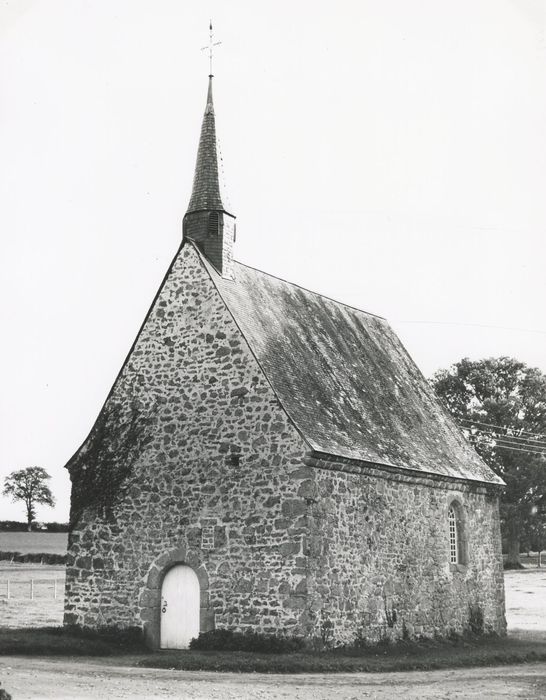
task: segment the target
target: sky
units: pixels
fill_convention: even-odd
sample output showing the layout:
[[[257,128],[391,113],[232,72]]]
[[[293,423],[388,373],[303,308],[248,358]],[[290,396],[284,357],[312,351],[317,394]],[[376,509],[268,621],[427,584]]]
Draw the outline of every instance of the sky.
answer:
[[[69,514],[69,480],[64,465],[87,436],[181,239],[181,224],[190,193],[209,70],[207,52],[209,17],[215,28],[214,97],[228,207],[237,217],[237,260],[388,319],[427,378],[464,357],[513,356],[546,372],[546,242],[546,4],[541,0],[323,0],[277,1],[77,0],[0,0],[0,306],[2,390],[0,396],[0,479],[16,469],[37,465],[49,471],[57,507],[39,507],[38,519],[65,521]],[[24,519],[24,507],[0,496],[0,519]]]

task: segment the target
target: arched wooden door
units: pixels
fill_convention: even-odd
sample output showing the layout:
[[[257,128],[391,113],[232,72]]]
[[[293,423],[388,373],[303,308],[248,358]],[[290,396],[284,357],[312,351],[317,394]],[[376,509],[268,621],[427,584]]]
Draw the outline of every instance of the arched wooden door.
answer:
[[[200,588],[197,576],[193,569],[186,565],[176,565],[167,572],[163,581],[161,595],[160,648],[165,649],[187,649],[191,639],[198,636],[200,625]]]

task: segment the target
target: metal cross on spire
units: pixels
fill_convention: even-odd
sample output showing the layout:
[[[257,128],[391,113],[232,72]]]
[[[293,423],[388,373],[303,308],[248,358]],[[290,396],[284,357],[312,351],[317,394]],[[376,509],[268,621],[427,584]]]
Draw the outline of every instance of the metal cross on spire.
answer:
[[[213,65],[213,48],[221,44],[221,41],[215,42],[213,40],[213,33],[212,20],[209,23],[209,42],[208,46],[202,47],[201,52],[208,49],[209,53],[209,77],[213,77],[212,69]]]

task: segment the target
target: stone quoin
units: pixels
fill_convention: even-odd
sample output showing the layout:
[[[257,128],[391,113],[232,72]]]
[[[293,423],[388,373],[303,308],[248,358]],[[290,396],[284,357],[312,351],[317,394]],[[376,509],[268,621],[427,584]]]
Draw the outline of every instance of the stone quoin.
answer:
[[[220,194],[212,85],[210,76],[190,206],[184,218],[182,243],[91,432],[67,466],[73,483],[64,622],[90,628],[141,628],[152,648],[161,646],[162,617],[175,608],[183,626],[184,605],[199,606],[199,630],[225,629],[321,639],[333,644],[462,632],[470,627],[505,633],[504,596],[498,501],[503,482],[480,460],[441,405],[386,321],[234,261],[235,217],[225,209]],[[199,585],[198,601],[165,601],[162,588],[166,574],[177,566],[195,571]]]

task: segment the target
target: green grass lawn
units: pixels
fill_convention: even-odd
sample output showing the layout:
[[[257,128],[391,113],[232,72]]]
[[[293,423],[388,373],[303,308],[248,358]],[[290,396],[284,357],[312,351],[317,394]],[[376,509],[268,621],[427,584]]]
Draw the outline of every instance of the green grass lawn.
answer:
[[[146,652],[136,639],[76,633],[58,628],[0,629],[0,655],[34,655],[93,657],[108,657],[108,663],[118,665],[187,670],[278,673],[355,672],[378,672],[412,670],[427,670],[447,668],[509,664],[536,661],[546,661],[546,641],[506,638],[460,639],[453,641],[425,641],[352,650],[311,651],[288,654],[258,654],[245,652],[195,651],[174,651]]]

